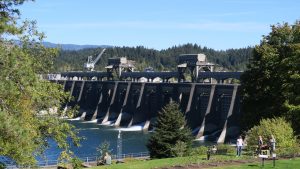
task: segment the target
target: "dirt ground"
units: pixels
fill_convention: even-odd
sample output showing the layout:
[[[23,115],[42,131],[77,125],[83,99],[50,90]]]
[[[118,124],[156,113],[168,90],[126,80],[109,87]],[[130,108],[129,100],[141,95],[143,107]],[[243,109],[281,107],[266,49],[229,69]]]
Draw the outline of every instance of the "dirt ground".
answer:
[[[254,159],[252,160],[233,160],[218,162],[204,163],[185,165],[187,166],[180,166],[164,167],[160,169],[197,169],[208,168],[224,166],[230,166],[234,165],[247,164],[256,162],[260,162],[260,159]]]

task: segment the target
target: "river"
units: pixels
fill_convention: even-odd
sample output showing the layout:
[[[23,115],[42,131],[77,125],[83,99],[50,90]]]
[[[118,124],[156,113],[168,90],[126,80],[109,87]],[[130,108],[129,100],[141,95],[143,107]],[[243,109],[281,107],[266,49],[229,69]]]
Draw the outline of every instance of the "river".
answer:
[[[101,125],[98,123],[94,123],[90,121],[73,120],[68,122],[73,124],[79,132],[79,136],[86,138],[81,141],[81,146],[77,147],[73,146],[70,142],[71,149],[77,157],[79,157],[83,159],[87,157],[95,157],[97,154],[97,147],[105,141],[109,142],[112,155],[113,154],[117,154],[117,148],[118,136],[119,130],[121,130],[122,146],[122,154],[146,152],[148,151],[146,145],[147,141],[151,134],[151,132],[142,132],[142,126],[135,126],[128,128],[116,128],[112,126],[106,125]],[[48,161],[55,161],[59,156],[61,151],[56,145],[54,141],[49,140],[50,146],[45,152],[45,155]],[[209,145],[213,143],[209,142],[204,142],[194,141],[194,146],[205,145]],[[45,161],[39,158],[38,157],[38,161]]]
[[[132,153],[147,152],[146,143],[151,133],[141,131],[141,126],[134,126],[130,128],[116,128],[112,126],[107,126],[101,125],[97,123],[93,123],[86,121],[73,120],[75,121],[68,121],[74,125],[79,132],[79,136],[86,138],[80,142],[81,146],[79,147],[72,146],[70,143],[71,149],[75,154],[75,155],[82,158],[85,157],[91,157],[96,156],[97,152],[96,148],[100,145],[105,141],[108,141],[110,144],[110,148],[113,154],[117,154],[117,143],[119,130],[121,130],[122,146],[122,154]],[[45,154],[48,160],[56,160],[60,154],[60,149],[58,149],[54,141],[49,140],[50,146],[46,151]]]

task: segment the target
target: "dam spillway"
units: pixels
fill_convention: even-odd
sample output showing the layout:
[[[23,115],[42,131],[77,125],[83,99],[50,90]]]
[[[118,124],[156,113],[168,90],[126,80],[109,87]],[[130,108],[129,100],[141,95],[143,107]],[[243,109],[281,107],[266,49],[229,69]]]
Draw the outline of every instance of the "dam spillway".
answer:
[[[144,130],[152,129],[154,123],[159,111],[167,104],[171,101],[176,101],[180,106],[180,108],[186,119],[188,125],[192,130],[196,138],[200,138],[204,136],[210,136],[215,137],[217,142],[221,143],[234,138],[239,134],[239,126],[238,122],[241,114],[240,107],[240,103],[239,84],[223,84],[189,83],[157,83],[145,82],[123,81],[99,81],[77,80],[56,80],[55,82],[64,85],[64,90],[69,92],[74,98],[69,102],[65,104],[69,107],[79,106],[79,116],[84,120],[96,120],[97,118],[98,123],[104,124],[108,123],[118,127],[129,127],[135,125],[143,125]]]

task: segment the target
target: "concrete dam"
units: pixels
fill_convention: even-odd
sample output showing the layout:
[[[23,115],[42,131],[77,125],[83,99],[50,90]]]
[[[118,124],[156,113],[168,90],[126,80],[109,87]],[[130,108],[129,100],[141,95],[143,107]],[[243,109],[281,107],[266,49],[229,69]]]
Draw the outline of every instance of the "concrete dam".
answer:
[[[241,113],[240,111],[239,84],[212,84],[190,83],[149,83],[117,81],[84,81],[62,80],[56,82],[63,85],[65,91],[69,91],[74,99],[66,105],[73,107],[76,105],[80,105],[80,112],[79,116],[84,120],[93,120],[97,119],[98,123],[110,123],[117,127],[128,127],[142,123],[144,130],[151,129],[159,111],[172,100],[178,102],[182,111],[186,118],[187,124],[192,130],[197,139],[207,135],[212,135],[216,137],[218,142],[222,142],[236,137],[239,133],[239,127],[238,120]]]
[[[79,106],[79,112],[78,116],[83,120],[94,121],[101,124],[112,125],[116,127],[129,127],[137,125],[142,126],[142,130],[152,130],[159,111],[167,104],[172,101],[177,102],[180,106],[181,111],[184,115],[188,125],[191,129],[196,139],[203,139],[215,141],[219,143],[223,143],[236,138],[240,134],[239,121],[241,115],[240,106],[240,95],[239,84],[225,83],[229,79],[239,79],[241,72],[213,72],[213,65],[206,63],[206,58],[201,55],[183,55],[179,61],[178,72],[143,72],[125,71],[126,65],[118,62],[114,58],[113,63],[109,63],[107,67],[107,72],[71,72],[61,73],[59,79],[49,79],[52,81],[60,84],[64,86],[64,90],[69,92],[73,99],[66,104],[66,107],[70,107]],[[191,81],[187,81],[186,69],[191,75]],[[112,75],[115,69],[118,76],[118,81]],[[154,82],[155,77],[162,79],[160,82]],[[142,77],[147,80],[141,81]],[[202,71],[207,69],[208,67],[209,71]],[[169,81],[173,78],[172,82]]]

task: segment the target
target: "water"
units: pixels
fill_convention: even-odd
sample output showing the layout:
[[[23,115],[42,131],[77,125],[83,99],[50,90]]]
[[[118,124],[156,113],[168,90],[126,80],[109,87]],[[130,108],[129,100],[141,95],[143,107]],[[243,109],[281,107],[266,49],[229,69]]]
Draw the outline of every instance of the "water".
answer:
[[[73,146],[70,142],[71,149],[75,154],[75,155],[80,158],[90,157],[94,157],[98,154],[96,149],[100,144],[107,140],[110,144],[110,149],[112,150],[112,154],[117,154],[117,139],[119,131],[121,129],[122,137],[122,154],[134,153],[147,152],[146,144],[152,132],[142,132],[142,124],[140,125],[133,126],[129,128],[114,128],[109,121],[106,125],[101,125],[95,121],[83,121],[76,119],[72,119],[74,120],[69,120],[69,123],[73,124],[79,132],[79,136],[85,137],[86,138],[80,142],[81,146],[77,147]],[[48,161],[55,161],[59,157],[61,150],[56,146],[55,142],[50,140],[50,148],[46,150],[45,155]],[[202,140],[193,142],[194,147],[205,145],[211,145],[216,143],[209,142]],[[39,158],[38,157],[38,161],[45,161]]]
[[[97,152],[96,148],[100,145],[105,141],[108,141],[110,144],[110,149],[112,150],[112,154],[117,154],[117,138],[119,130],[121,130],[122,136],[122,154],[144,152],[148,151],[146,145],[148,139],[151,133],[141,131],[142,127],[140,126],[134,126],[130,128],[117,128],[110,126],[101,125],[97,123],[88,122],[86,121],[73,120],[68,122],[75,126],[79,132],[79,136],[85,137],[85,139],[81,141],[81,147],[76,147],[70,144],[71,145],[71,149],[75,154],[76,156],[81,157],[89,157],[96,156]],[[55,160],[59,157],[60,151],[57,147],[54,141],[50,141],[50,148],[46,150],[45,154],[48,160]]]

